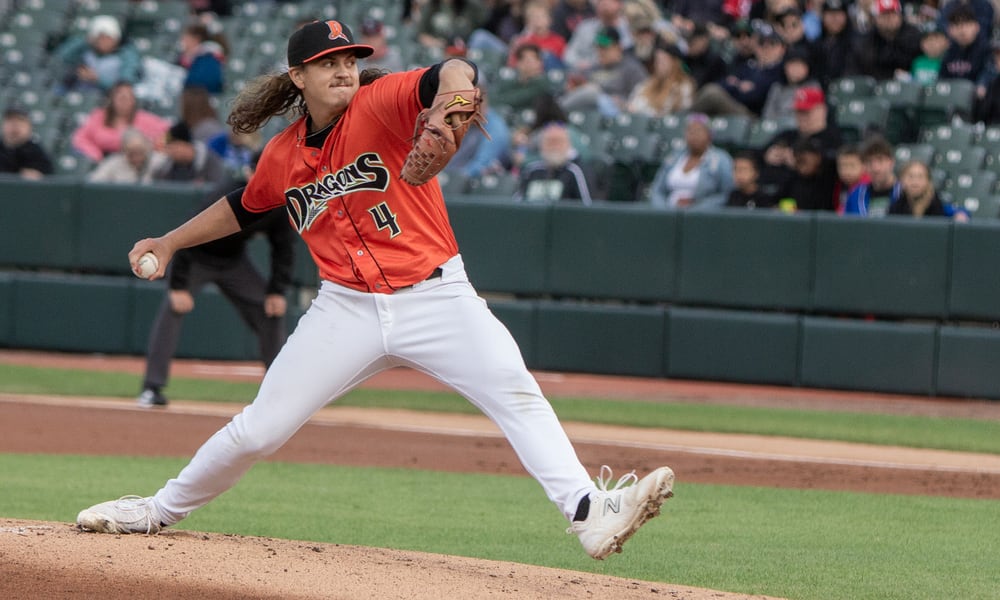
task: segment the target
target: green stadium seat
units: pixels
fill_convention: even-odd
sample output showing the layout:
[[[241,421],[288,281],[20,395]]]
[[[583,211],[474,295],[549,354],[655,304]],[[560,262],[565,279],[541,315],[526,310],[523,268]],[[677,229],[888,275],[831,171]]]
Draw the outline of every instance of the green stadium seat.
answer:
[[[852,100],[869,98],[874,96],[877,83],[875,77],[864,75],[858,75],[854,76],[847,76],[836,79],[830,83],[828,93],[830,104],[834,106],[840,106]]]
[[[983,169],[986,152],[985,148],[977,146],[966,148],[948,148],[938,150],[934,156],[933,166],[945,170],[950,179],[963,174],[975,174]]]
[[[925,143],[919,144],[905,144],[896,146],[894,150],[897,171],[906,163],[910,161],[919,161],[929,166],[933,166],[935,151],[934,147],[930,144]]]
[[[885,132],[890,108],[889,102],[883,98],[867,97],[865,98],[851,98],[835,106],[835,122],[841,132],[845,143],[857,142],[865,138],[870,132]]]
[[[937,152],[953,148],[964,149],[972,147],[976,139],[976,131],[974,126],[966,123],[951,123],[925,127],[920,130],[919,139],[920,143],[930,143]]]
[[[779,133],[784,131],[796,129],[797,125],[794,117],[790,116],[783,119],[760,119],[753,122],[750,127],[747,135],[746,146],[752,149],[761,150]]]
[[[918,133],[917,119],[919,106],[923,98],[923,89],[919,83],[894,80],[887,80],[878,83],[874,90],[874,96],[888,101],[890,109],[886,126],[886,135],[890,142],[895,144],[912,142],[916,141]]]
[[[923,127],[937,125],[949,122],[955,117],[968,119],[972,111],[976,84],[972,81],[964,79],[940,79],[935,83],[923,88],[923,98],[918,110],[918,123]]]
[[[727,116],[717,116],[710,119],[709,126],[712,133],[713,144],[731,152],[747,147],[750,127],[752,121],[750,117],[739,115],[731,115]]]

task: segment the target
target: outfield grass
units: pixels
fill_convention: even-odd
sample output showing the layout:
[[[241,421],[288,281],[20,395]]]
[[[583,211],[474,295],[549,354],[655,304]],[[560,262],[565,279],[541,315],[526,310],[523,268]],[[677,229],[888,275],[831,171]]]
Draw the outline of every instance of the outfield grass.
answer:
[[[685,430],[770,435],[1000,454],[1000,425],[995,421],[967,419],[714,405],[674,402],[613,401],[589,398],[550,398],[561,420],[643,427],[655,427]],[[140,376],[130,374],[8,365],[0,365],[0,392],[135,397],[140,386]],[[476,409],[455,393],[391,391],[364,389],[355,391],[337,402],[341,405],[468,413],[478,413]],[[170,397],[209,401],[250,402],[256,393],[257,384],[198,379],[172,378],[169,390]]]
[[[534,564],[639,579],[806,600],[939,600],[943,598],[982,599],[997,597],[996,557],[1000,555],[1000,540],[993,524],[1000,522],[1000,502],[942,498],[796,490],[679,483],[661,518],[652,521],[626,545],[626,552],[599,563],[585,556],[575,539],[563,533],[566,524],[531,478],[268,462],[256,465],[243,481],[182,523],[184,529],[406,549]],[[0,497],[0,516],[71,522],[82,507],[126,493],[151,494],[186,462],[176,459],[22,455],[0,455],[4,492]]]

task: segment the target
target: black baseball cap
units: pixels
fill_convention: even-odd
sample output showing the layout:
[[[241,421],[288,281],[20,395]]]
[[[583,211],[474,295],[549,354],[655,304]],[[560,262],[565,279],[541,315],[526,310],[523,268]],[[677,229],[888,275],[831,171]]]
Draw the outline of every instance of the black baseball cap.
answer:
[[[3,112],[3,118],[10,118],[19,117],[29,119],[30,115],[28,109],[23,105],[19,103],[12,103],[5,108]]]
[[[303,26],[294,32],[289,39],[287,50],[287,58],[289,66],[298,66],[330,53],[345,50],[354,50],[355,56],[359,58],[367,57],[374,53],[374,48],[368,45],[354,43],[355,39],[349,27],[335,20],[314,21]]]

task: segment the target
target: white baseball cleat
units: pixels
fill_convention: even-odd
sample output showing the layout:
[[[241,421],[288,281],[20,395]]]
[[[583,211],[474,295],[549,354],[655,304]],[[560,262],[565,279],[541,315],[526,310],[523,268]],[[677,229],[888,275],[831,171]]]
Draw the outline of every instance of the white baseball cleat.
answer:
[[[668,467],[660,467],[642,479],[638,478],[633,471],[621,477],[611,490],[606,489],[613,475],[609,466],[603,466],[597,480],[598,491],[591,493],[589,512],[585,520],[575,522],[567,529],[567,533],[576,533],[586,552],[595,559],[602,560],[614,552],[621,552],[623,544],[649,519],[660,514],[660,506],[673,495],[674,472]]]
[[[80,529],[99,533],[120,534],[140,533],[155,534],[161,530],[162,526],[155,508],[152,504],[151,499],[137,496],[125,496],[119,499],[98,504],[80,512],[77,518],[77,525]]]

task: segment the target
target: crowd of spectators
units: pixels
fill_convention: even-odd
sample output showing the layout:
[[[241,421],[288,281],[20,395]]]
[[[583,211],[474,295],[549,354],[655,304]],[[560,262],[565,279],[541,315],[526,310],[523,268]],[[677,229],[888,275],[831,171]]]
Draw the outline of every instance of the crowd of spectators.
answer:
[[[1000,121],[1000,42],[994,37],[996,17],[991,0],[753,0],[745,3],[716,0],[419,0],[370,4],[264,1],[243,3],[191,0],[181,25],[172,31],[166,54],[142,50],[131,36],[130,20],[98,13],[56,40],[48,39],[49,65],[59,70],[46,93],[59,97],[99,94],[103,100],[80,118],[70,133],[71,151],[86,163],[85,177],[130,183],[183,178],[200,181],[239,173],[274,131],[236,137],[225,128],[225,101],[255,72],[239,72],[250,54],[267,51],[266,43],[242,44],[244,32],[226,25],[234,13],[290,14],[297,23],[338,15],[377,51],[359,66],[397,71],[457,56],[476,61],[487,98],[489,139],[473,129],[449,170],[453,190],[490,192],[473,184],[484,175],[513,183],[499,187],[515,201],[626,201],[674,209],[731,207],[837,211],[846,214],[963,215],[943,191],[946,181],[929,159],[910,178],[926,175],[930,189],[884,196],[880,156],[917,141],[922,122],[904,136],[874,119],[856,135],[847,135],[839,120],[846,102],[875,96],[845,97],[842,81],[898,82],[926,87],[942,82],[967,81],[973,85],[970,96],[956,96],[944,123],[953,118],[987,127]],[[39,121],[15,97],[4,114],[3,170],[35,177],[60,170],[51,155],[27,168],[14,158],[46,153],[29,131],[30,148],[8,132],[7,121]],[[149,79],[167,74],[178,81],[165,110],[153,111]],[[767,139],[736,138],[737,125],[753,128],[764,121],[773,127]],[[618,162],[638,179],[623,188],[608,183]],[[269,23],[266,18],[255,22],[281,40],[287,33],[288,19]],[[280,65],[283,48],[271,49],[266,69]],[[4,16],[8,22],[19,4],[15,1]],[[897,178],[904,164],[890,166]]]

